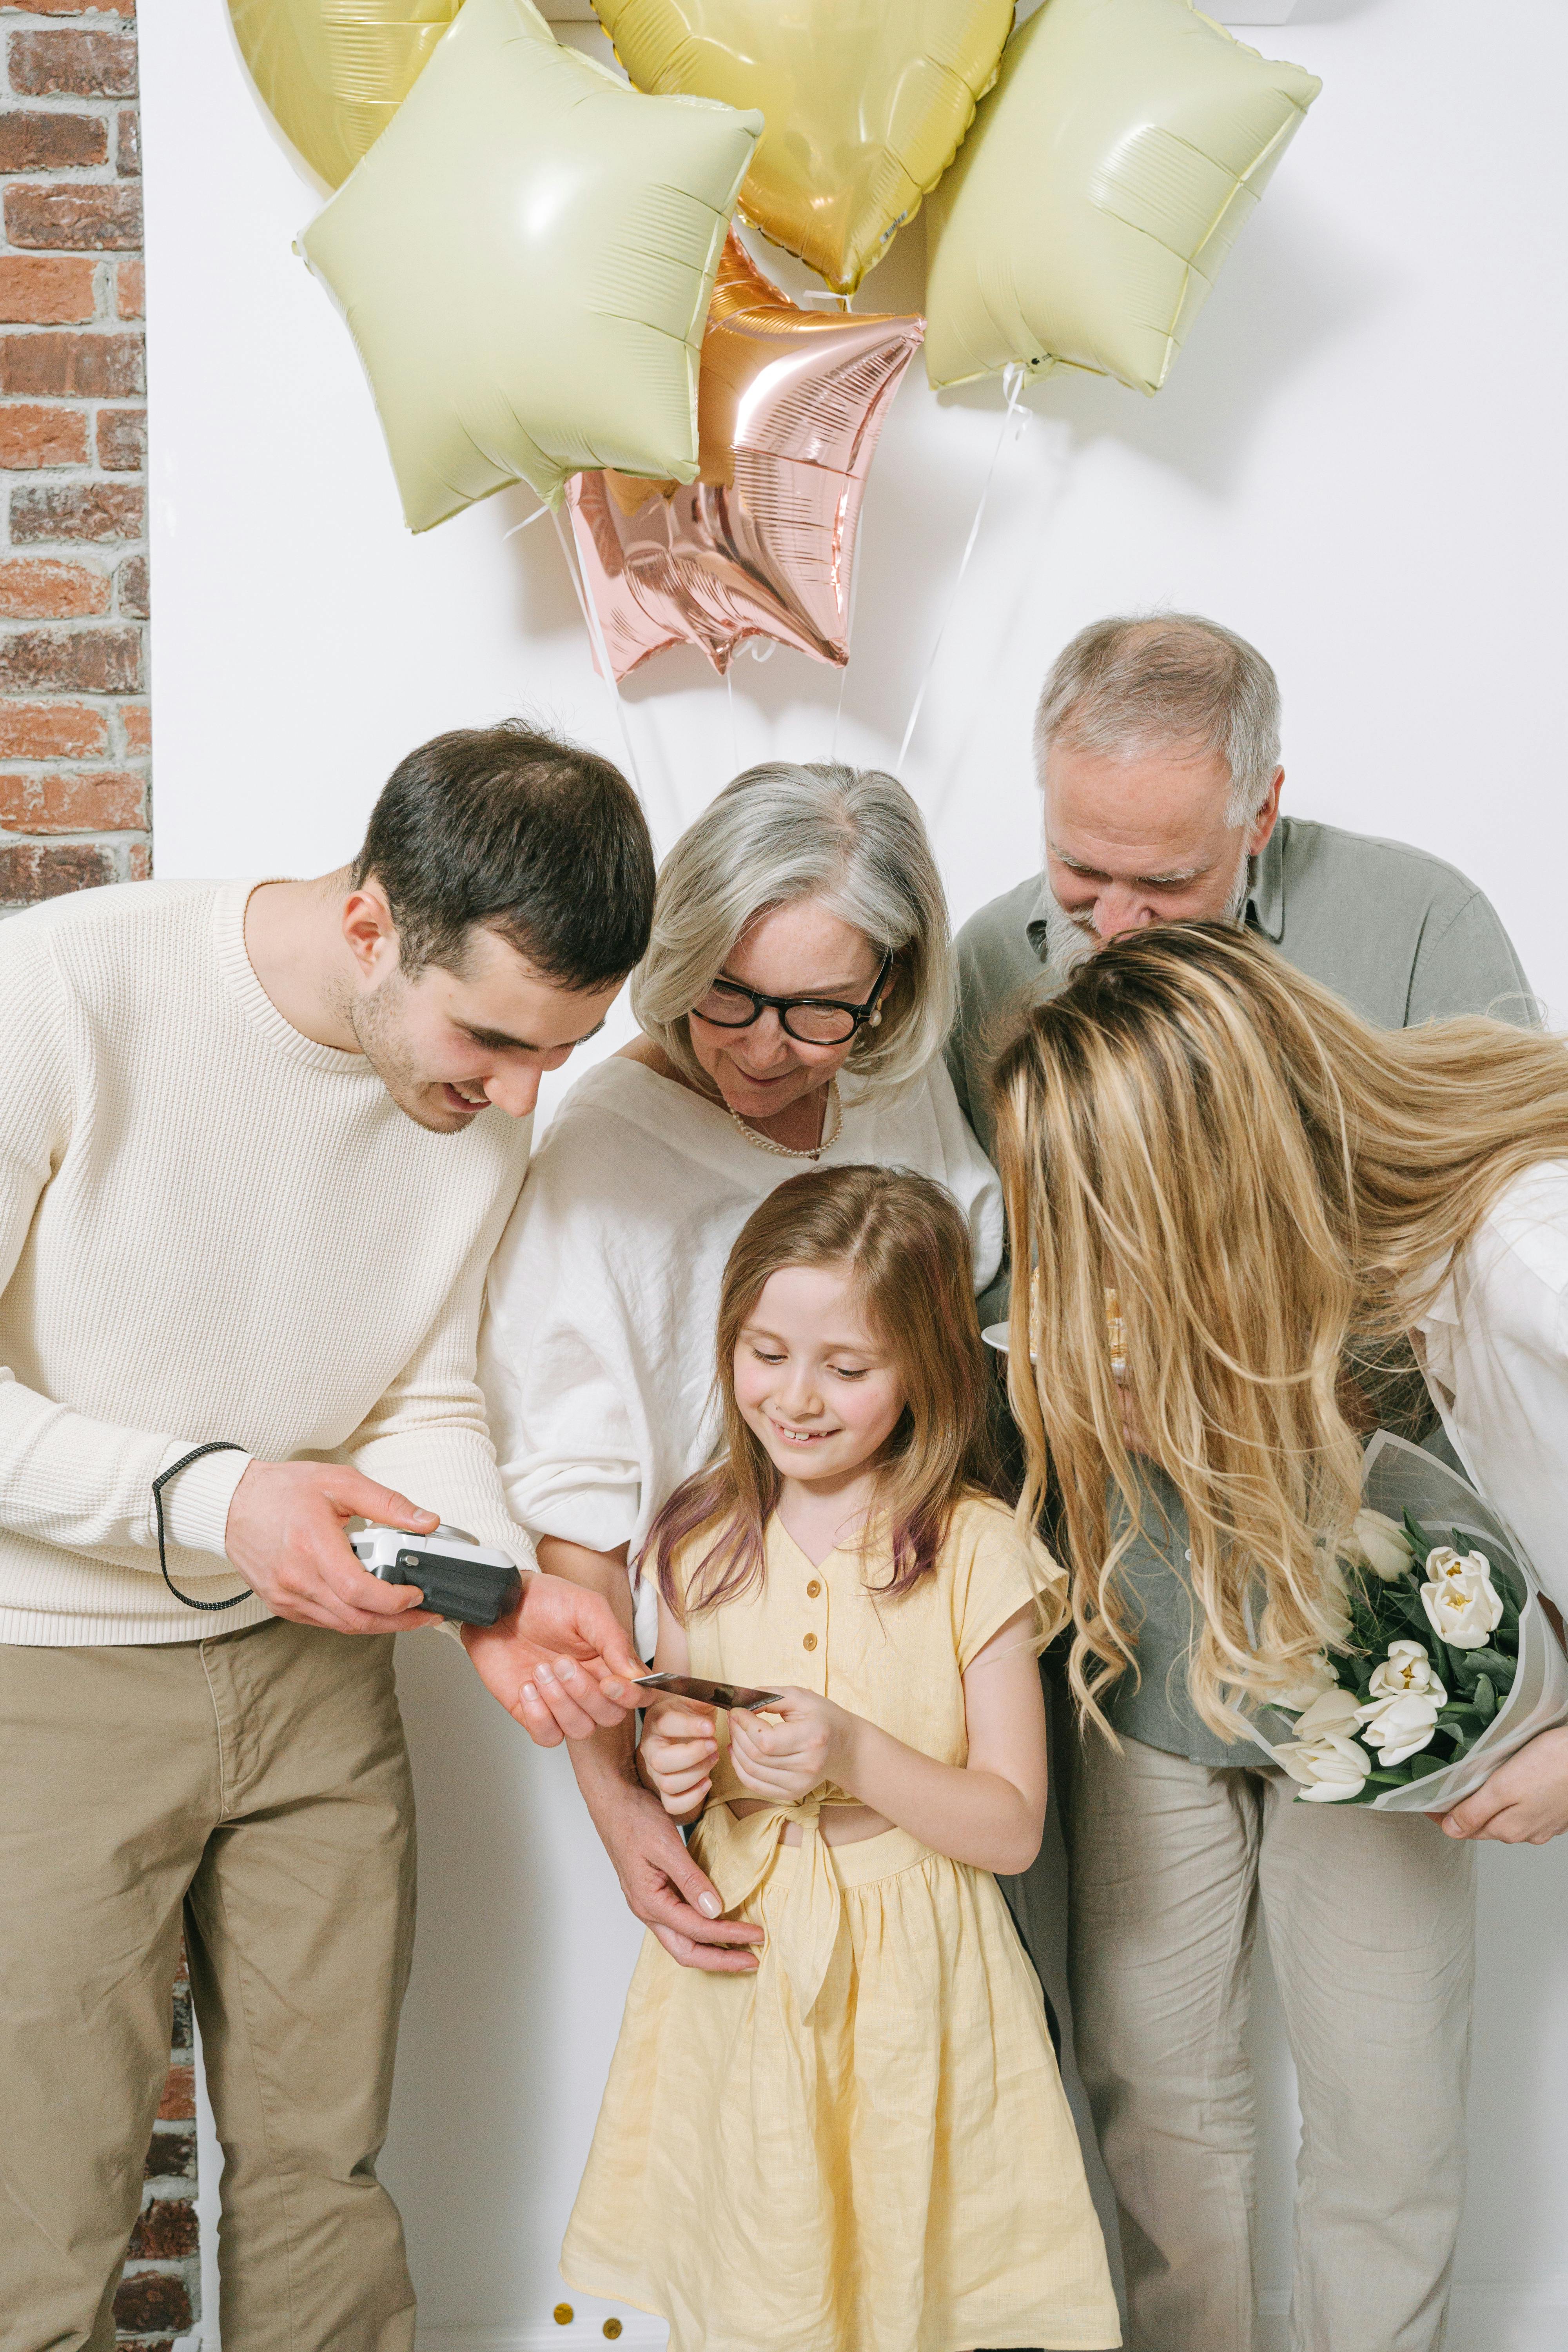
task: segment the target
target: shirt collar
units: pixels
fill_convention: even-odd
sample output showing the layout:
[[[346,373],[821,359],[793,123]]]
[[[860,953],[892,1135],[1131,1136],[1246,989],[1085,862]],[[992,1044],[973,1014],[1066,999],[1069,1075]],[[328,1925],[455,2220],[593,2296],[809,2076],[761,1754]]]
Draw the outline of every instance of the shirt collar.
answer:
[[[1025,926],[1027,938],[1037,961],[1045,961],[1047,953],[1047,899],[1046,878],[1043,871],[1038,879]]]
[[[1284,859],[1284,822],[1278,823],[1260,854],[1249,861],[1249,884],[1246,908],[1247,922],[1277,944],[1282,936],[1285,919]],[[1044,962],[1047,952],[1047,898],[1045,875],[1041,874],[1026,923],[1026,932],[1037,959]]]
[[[1270,940],[1278,943],[1282,937],[1285,921],[1284,851],[1285,821],[1278,822],[1260,854],[1249,861],[1250,878],[1247,900],[1247,918]]]

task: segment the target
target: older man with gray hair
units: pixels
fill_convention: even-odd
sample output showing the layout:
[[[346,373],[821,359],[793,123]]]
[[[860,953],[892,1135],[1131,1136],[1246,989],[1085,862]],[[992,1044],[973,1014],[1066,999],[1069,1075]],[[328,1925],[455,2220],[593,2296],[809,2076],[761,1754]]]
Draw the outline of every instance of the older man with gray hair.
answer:
[[[1121,1742],[1060,1740],[1058,1786],[1070,1874],[1068,1965],[1078,2056],[1119,2206],[1129,2305],[1128,2352],[1250,2352],[1253,2346],[1253,2084],[1244,2046],[1250,1950],[1260,1900],[1300,2088],[1302,2117],[1290,2341],[1293,2352],[1432,2352],[1441,2340],[1464,2187],[1464,2112],[1474,1962],[1470,1851],[1422,1818],[1297,1805],[1283,1777],[1217,1740],[1191,1708],[1184,1672],[1194,1623],[1180,1506],[1171,1483],[1149,1463],[1147,1527],[1124,1562],[1139,1654],[1107,1706]],[[1460,873],[1418,850],[1280,814],[1279,698],[1273,669],[1253,646],[1206,618],[1170,614],[1105,619],[1080,632],[1054,663],[1039,703],[1035,748],[1043,799],[1045,866],[973,917],[960,936],[961,1008],[949,1055],[958,1096],[983,1143],[992,1137],[985,1076],[989,1043],[1019,997],[1050,992],[1105,940],[1155,921],[1229,918],[1259,930],[1285,959],[1384,1027],[1474,1012],[1531,1018],[1525,975],[1492,908]],[[1368,1417],[1397,1423],[1398,1381],[1357,1369],[1376,1401]],[[981,1304],[991,1318],[1005,1313],[1005,1276]]]

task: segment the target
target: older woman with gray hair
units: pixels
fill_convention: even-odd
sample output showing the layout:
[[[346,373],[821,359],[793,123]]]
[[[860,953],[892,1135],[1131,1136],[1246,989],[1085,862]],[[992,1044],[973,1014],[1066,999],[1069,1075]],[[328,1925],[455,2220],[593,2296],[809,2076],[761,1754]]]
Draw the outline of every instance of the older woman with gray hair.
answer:
[[[679,839],[660,869],[651,944],[632,984],[640,1037],[587,1074],[567,1097],[532,1165],[492,1268],[479,1365],[511,1512],[538,1538],[541,1563],[631,1605],[628,1578],[652,1518],[675,1486],[706,1459],[715,1441],[713,1337],[721,1273],[732,1241],[762,1198],[805,1165],[863,1162],[911,1168],[947,1185],[970,1223],[976,1291],[992,1281],[1002,1257],[999,1187],[960,1109],[941,1053],[954,1007],[955,976],[945,898],[918,808],[894,778],[872,770],[766,763],[737,776]],[[720,1949],[752,1931],[712,1926],[662,1882],[672,1881],[708,1911],[710,1890],[664,1816],[631,1776],[625,1738],[573,1744],[580,1783],[634,1908],[679,1956],[708,1966],[751,1962]]]

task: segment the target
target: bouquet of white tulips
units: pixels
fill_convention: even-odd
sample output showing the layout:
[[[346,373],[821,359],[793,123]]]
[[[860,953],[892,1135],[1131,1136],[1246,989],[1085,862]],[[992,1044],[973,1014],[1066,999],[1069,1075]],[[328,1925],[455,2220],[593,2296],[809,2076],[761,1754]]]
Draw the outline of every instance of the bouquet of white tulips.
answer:
[[[1568,1661],[1540,1604],[1538,1580],[1503,1522],[1462,1477],[1429,1454],[1383,1431],[1367,1448],[1363,1507],[1345,1549],[1347,1574],[1343,1648],[1319,1657],[1309,1683],[1269,1711],[1293,1736],[1280,1742],[1268,1738],[1266,1716],[1253,1734],[1298,1784],[1298,1796],[1307,1801],[1359,1803],[1390,1811],[1444,1811],[1474,1791],[1504,1759],[1537,1734],[1568,1719]]]

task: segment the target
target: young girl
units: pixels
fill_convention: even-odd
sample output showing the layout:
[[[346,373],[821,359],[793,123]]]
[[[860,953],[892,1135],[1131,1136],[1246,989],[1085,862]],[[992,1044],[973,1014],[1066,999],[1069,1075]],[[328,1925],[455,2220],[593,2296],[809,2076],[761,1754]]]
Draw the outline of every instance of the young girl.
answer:
[[[854,1166],[804,1174],[777,1188],[743,1227],[725,1268],[717,1342],[728,1451],[676,1492],[649,1535],[661,1594],[658,1669],[744,1683],[778,1695],[763,1710],[721,1715],[686,1701],[656,1698],[645,1719],[638,1767],[675,1819],[694,1823],[692,1849],[734,1913],[767,1931],[754,1975],[683,1969],[649,1935],[639,1961],[562,2267],[574,2284],[666,2315],[674,2352],[973,2352],[976,2347],[1107,2347],[1121,2342],[1115,2302],[1041,2000],[992,1872],[1020,1873],[1038,1850],[1047,1797],[1046,1728],[1037,1664],[1045,1581],[1058,1616],[1058,1572],[979,1488],[986,1388],[963,1219],[942,1187],[910,1173]]]

